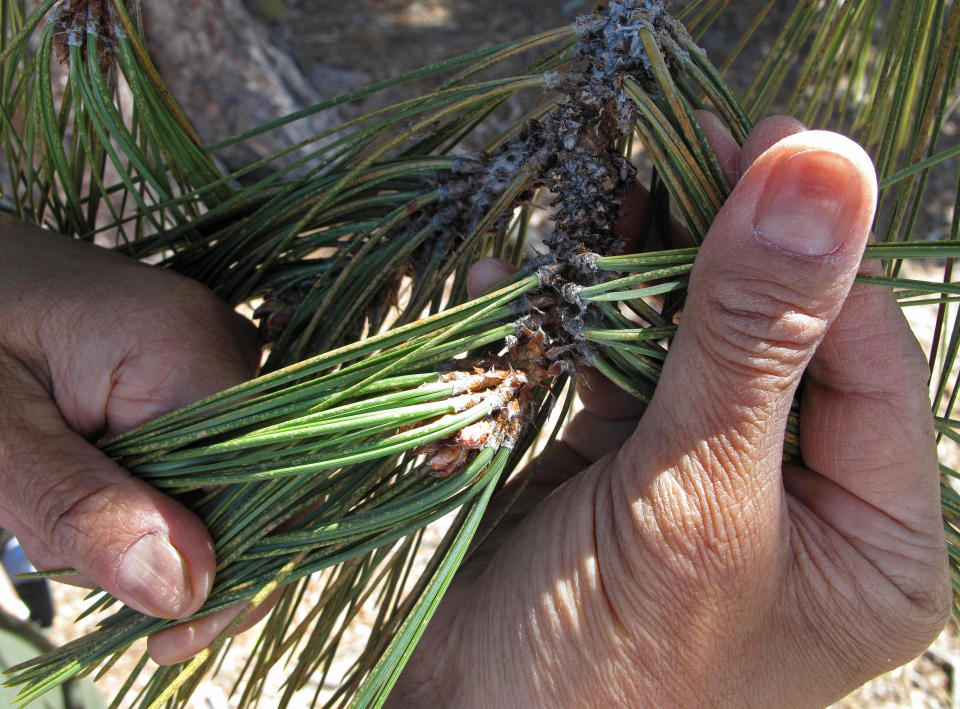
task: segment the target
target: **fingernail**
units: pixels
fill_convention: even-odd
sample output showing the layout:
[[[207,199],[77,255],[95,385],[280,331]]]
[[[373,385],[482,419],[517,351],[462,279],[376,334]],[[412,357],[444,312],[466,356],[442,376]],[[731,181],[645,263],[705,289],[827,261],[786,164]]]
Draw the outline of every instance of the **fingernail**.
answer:
[[[189,571],[183,558],[164,536],[157,534],[147,534],[131,546],[121,559],[117,580],[119,588],[128,596],[124,600],[137,609],[154,616],[173,618],[180,616],[190,603],[192,594]]]
[[[812,149],[793,154],[775,166],[768,177],[758,204],[755,219],[755,232],[757,237],[787,251],[803,255],[820,256],[836,252],[852,232],[859,216],[862,192],[855,166],[844,156],[830,151]]]

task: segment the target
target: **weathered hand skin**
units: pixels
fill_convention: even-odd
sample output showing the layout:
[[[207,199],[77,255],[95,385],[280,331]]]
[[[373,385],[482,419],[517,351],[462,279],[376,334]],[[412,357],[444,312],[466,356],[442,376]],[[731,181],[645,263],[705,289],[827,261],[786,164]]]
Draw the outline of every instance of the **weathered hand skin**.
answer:
[[[203,286],[178,275],[131,261],[118,254],[4,217],[0,220],[0,423],[0,524],[14,532],[38,569],[74,568],[82,575],[64,580],[101,587],[139,611],[166,618],[184,618],[199,609],[213,583],[215,563],[212,541],[200,520],[172,499],[126,473],[90,443],[247,379],[255,373],[259,358],[252,325],[234,313]]]
[[[697,258],[684,314],[654,399],[643,415],[593,374],[584,409],[570,427],[513,518],[545,496],[493,550],[487,548],[458,576],[390,698],[392,707],[450,707],[823,706],[920,652],[937,634],[949,616],[950,590],[938,492],[938,470],[923,356],[891,295],[883,289],[852,285],[875,209],[876,179],[869,159],[858,146],[836,134],[806,131],[793,119],[776,117],[760,123],[740,149],[716,119],[702,114],[699,118],[735,189],[716,219]],[[786,416],[803,374],[801,445],[806,467],[780,464]],[[496,265],[484,261],[475,289],[495,280]]]

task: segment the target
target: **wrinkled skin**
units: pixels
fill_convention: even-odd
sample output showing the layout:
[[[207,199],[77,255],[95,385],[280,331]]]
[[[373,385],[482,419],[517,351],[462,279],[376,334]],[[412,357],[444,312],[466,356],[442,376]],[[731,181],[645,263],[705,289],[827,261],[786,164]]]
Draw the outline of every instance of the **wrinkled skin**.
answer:
[[[390,699],[393,707],[807,706],[823,705],[923,650],[946,621],[949,591],[925,361],[892,297],[881,289],[851,285],[871,222],[877,188],[870,160],[854,144],[836,135],[807,131],[789,118],[761,122],[742,148],[707,114],[700,118],[735,189],[718,216],[697,258],[684,315],[654,399],[646,410],[591,372],[581,390],[585,405],[503,526],[458,576]],[[252,329],[197,284],[95,248],[6,221],[0,223],[4,260],[0,289],[0,522],[14,531],[38,568],[71,567],[139,610],[163,617],[184,618],[199,607],[212,584],[214,561],[208,533],[186,509],[120,470],[89,442],[252,376],[257,362]],[[229,611],[152,636],[149,651],[160,662],[178,662],[200,649],[229,621]],[[803,373],[802,447],[806,467],[780,465],[786,413]],[[484,260],[470,273],[474,293],[504,277],[503,265]]]
[[[254,328],[197,283],[177,275],[140,264],[106,250],[37,229],[4,217],[0,222],[0,246],[3,256],[0,290],[0,524],[15,533],[35,566],[41,569],[76,568],[83,576],[67,580],[102,587],[139,611],[166,618],[182,618],[198,610],[212,586],[215,564],[212,542],[201,522],[181,505],[123,471],[90,443],[105,434],[116,433],[253,376],[259,361]]]
[[[822,706],[921,652],[947,621],[950,596],[938,492],[938,472],[924,358],[890,293],[878,288],[851,285],[875,210],[876,182],[871,163],[856,145],[837,135],[806,131],[792,118],[771,118],[758,125],[741,150],[715,118],[699,116],[735,189],[716,219],[696,261],[684,314],[654,398],[646,411],[593,373],[581,390],[585,405],[510,517],[515,529],[497,535],[455,580],[391,697],[390,707],[455,707]],[[792,397],[804,373],[801,436],[805,466],[781,465],[783,435]],[[473,287],[480,291],[505,276],[503,265],[488,261],[474,267]]]

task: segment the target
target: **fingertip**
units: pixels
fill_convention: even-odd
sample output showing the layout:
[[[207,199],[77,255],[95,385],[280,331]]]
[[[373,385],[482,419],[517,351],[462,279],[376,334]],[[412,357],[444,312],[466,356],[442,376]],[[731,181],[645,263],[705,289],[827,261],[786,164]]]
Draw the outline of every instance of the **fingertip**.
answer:
[[[190,659],[210,644],[233,620],[243,609],[244,605],[238,605],[150,635],[147,642],[147,650],[150,657],[159,665],[173,665]]]
[[[216,557],[212,541],[204,525],[195,515],[172,499],[151,490],[140,506],[139,514],[133,515],[141,524],[124,530],[126,538],[133,538],[123,550],[117,562],[113,588],[106,588],[128,605],[145,614],[168,619],[180,619],[188,617],[200,609],[212,589],[216,566]]]
[[[206,528],[198,518],[188,510],[181,508],[178,521],[171,527],[170,542],[184,561],[187,571],[185,577],[189,592],[189,601],[184,603],[182,609],[175,617],[184,618],[197,612],[207,599],[213,587],[216,568],[216,554],[214,544]]]
[[[754,235],[762,237],[765,229],[761,223],[766,212],[774,211],[777,225],[789,224],[789,230],[804,247],[798,252],[815,255],[831,253],[840,245],[849,245],[857,260],[869,235],[877,200],[877,179],[872,160],[861,146],[845,136],[827,131],[802,131],[781,139],[756,159],[749,172],[763,181],[762,194],[756,197],[754,225]],[[822,251],[815,249],[817,231],[829,232],[832,237]]]
[[[157,617],[178,618],[192,614],[202,605],[211,588],[216,567],[214,546],[204,525],[190,510],[145,482],[133,477],[78,435],[66,429],[61,419],[52,426],[22,431],[17,444],[17,460],[12,470],[6,470],[6,503],[17,511],[2,514],[4,522],[13,525],[33,563],[40,569],[74,568],[80,575],[67,581],[89,580],[134,609]]]
[[[210,645],[249,606],[243,602],[238,604],[151,635],[147,642],[147,652],[158,665],[173,665],[188,660]],[[246,631],[262,620],[274,606],[283,590],[279,589],[268,596],[266,600],[248,613],[231,633],[236,634]]]
[[[499,283],[517,272],[518,268],[506,261],[498,258],[488,257],[476,262],[470,269],[467,276],[467,289],[469,298],[475,298],[491,290]]]
[[[741,251],[755,241],[806,256],[826,257],[842,247],[845,255],[842,264],[834,258],[831,262],[839,271],[855,270],[871,227],[876,205],[877,191],[876,173],[870,158],[858,144],[842,135],[826,131],[801,131],[780,139],[756,158],[744,174],[717,216],[705,241],[708,248],[702,260],[728,259],[736,247],[741,269],[753,261],[771,258],[757,251],[749,258]],[[783,262],[784,276],[796,276],[795,267]]]
[[[20,492],[26,495],[32,491],[43,499],[23,521],[43,539],[48,550],[44,562],[48,568],[71,567],[133,609],[152,616],[173,619],[187,617],[198,610],[211,590],[216,567],[216,557],[212,540],[202,521],[182,504],[129,474],[72,433],[60,438],[62,458],[57,459],[63,467],[36,470],[37,486]]]

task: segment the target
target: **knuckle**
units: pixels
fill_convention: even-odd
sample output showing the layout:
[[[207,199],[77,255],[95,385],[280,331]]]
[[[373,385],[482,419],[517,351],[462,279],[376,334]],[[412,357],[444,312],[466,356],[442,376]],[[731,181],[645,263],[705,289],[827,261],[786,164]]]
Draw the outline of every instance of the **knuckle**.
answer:
[[[732,370],[741,375],[756,376],[770,375],[781,376],[794,371],[804,363],[825,332],[828,324],[827,319],[814,307],[800,305],[811,298],[807,295],[762,277],[746,277],[741,274],[735,277],[712,279],[696,292],[697,331],[707,351],[723,368]]]
[[[145,310],[156,316],[158,326],[162,329],[178,330],[183,320],[195,319],[201,321],[211,320],[213,313],[227,309],[207,287],[196,281],[176,273],[154,268],[146,269],[138,268],[127,275],[131,282],[135,276],[138,287],[132,298],[123,300],[129,319],[138,320]]]
[[[226,306],[205,286],[195,281],[183,279],[179,282],[176,294],[176,299],[173,305],[179,309],[186,315],[190,315],[202,320],[214,320],[224,317],[227,310]]]
[[[950,618],[954,596],[954,591],[951,583],[945,555],[942,563],[926,566],[909,579],[909,585],[903,589],[912,611],[908,614],[909,621],[905,630],[913,632],[917,637],[918,650],[922,650],[934,639],[945,626]]]
[[[953,593],[945,558],[942,564],[916,562],[905,567],[902,574],[889,576],[893,593],[879,597],[868,589],[863,592],[864,598],[870,602],[863,604],[869,615],[861,625],[874,629],[868,644],[880,648],[898,664],[908,661],[924,650],[937,637],[949,620],[953,602]]]
[[[167,320],[171,325],[170,330],[179,346],[219,350],[226,348],[231,355],[243,359],[249,350],[256,350],[256,329],[252,323],[235,312],[204,285],[188,279],[180,278],[175,289],[169,290],[169,298],[165,303],[168,314]]]
[[[137,345],[122,362],[124,369],[131,368],[138,372],[136,388],[145,388],[152,395],[188,388],[196,379],[204,379],[211,373],[223,373],[225,378],[232,377],[231,381],[218,382],[219,387],[234,383],[233,379],[244,379],[254,374],[259,361],[259,350],[256,344],[256,329],[250,321],[235,312],[204,285],[172,273],[168,282],[163,278],[157,278],[157,283],[166,283],[166,288],[156,291],[155,297],[131,309],[127,319],[128,329],[138,336],[129,340]],[[139,374],[149,368],[144,380]]]
[[[799,554],[803,594],[812,601],[806,611],[806,621],[818,629],[822,643],[836,648],[846,662],[870,669],[873,675],[905,663],[923,651],[939,634],[949,619],[953,597],[943,540],[936,535],[917,535],[907,531],[896,540],[891,536],[879,546],[861,546],[851,550],[847,541],[831,540],[824,530],[814,530],[812,520],[794,517],[794,552]],[[851,551],[869,567],[850,563]]]
[[[92,545],[90,538],[97,528],[96,520],[116,504],[109,485],[102,483],[89,484],[87,476],[79,473],[46,481],[33,495],[33,516],[36,521],[37,532],[46,539],[49,545],[64,555],[81,553]]]
[[[925,589],[905,596],[905,608],[896,613],[886,613],[874,617],[877,630],[870,644],[875,648],[879,649],[890,662],[890,668],[900,665],[912,659],[921,653],[933,642],[948,623],[953,601],[953,591],[949,584],[937,582]]]

